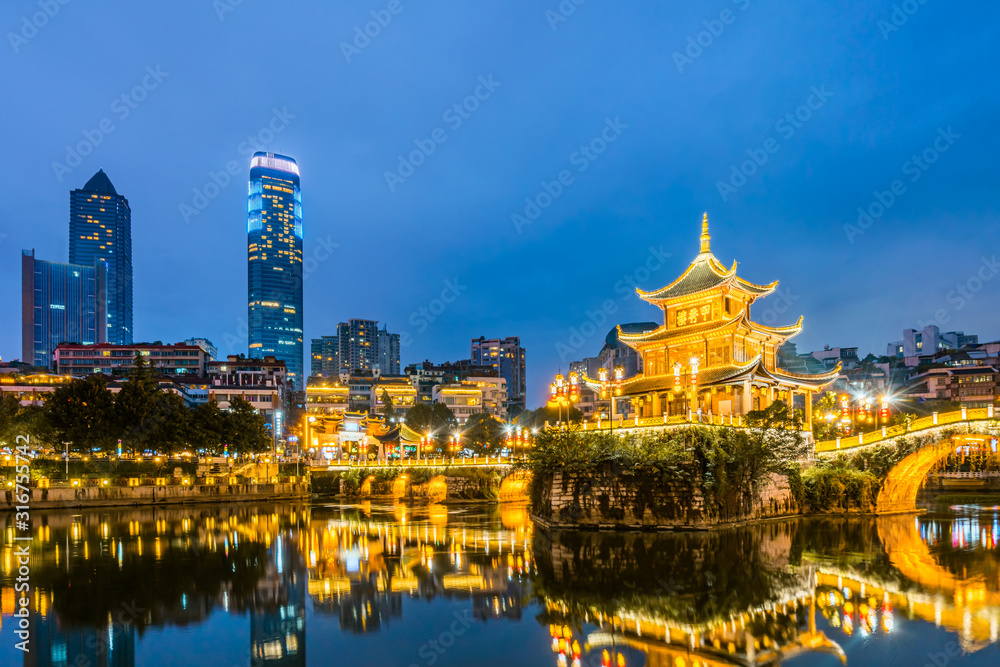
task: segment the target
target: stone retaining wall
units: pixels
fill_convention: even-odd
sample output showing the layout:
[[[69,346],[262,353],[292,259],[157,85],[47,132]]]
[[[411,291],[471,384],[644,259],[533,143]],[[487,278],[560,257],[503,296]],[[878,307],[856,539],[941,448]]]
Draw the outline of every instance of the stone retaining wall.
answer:
[[[790,490],[787,478],[773,475],[751,513],[735,517],[720,517],[714,506],[707,504],[700,481],[664,481],[660,476],[639,474],[615,474],[608,471],[596,471],[592,474],[560,472],[552,473],[550,482],[544,482],[539,506],[531,508],[535,517],[550,526],[564,528],[607,528],[706,529],[716,525],[798,514],[799,509]]]
[[[253,501],[309,497],[308,485],[303,483],[266,483],[262,484],[181,485],[128,487],[86,487],[78,488],[64,487],[44,489],[31,488],[28,506],[32,509],[68,508],[106,506],[160,505],[167,504]],[[14,490],[7,490],[0,501],[0,511],[13,511],[17,503]]]

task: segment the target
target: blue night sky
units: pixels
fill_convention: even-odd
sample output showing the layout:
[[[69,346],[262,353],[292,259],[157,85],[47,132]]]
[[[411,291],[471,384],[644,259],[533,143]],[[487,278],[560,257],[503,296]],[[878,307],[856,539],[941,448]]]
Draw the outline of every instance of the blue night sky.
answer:
[[[0,109],[6,158],[0,166],[0,292],[6,324],[0,331],[0,357],[20,357],[20,250],[28,247],[50,261],[67,261],[69,193],[102,167],[132,207],[136,341],[211,338],[221,354],[246,352],[246,185],[251,151],[262,149],[293,156],[302,169],[305,237],[305,340],[334,332],[336,323],[354,316],[380,320],[404,335],[403,362],[467,358],[470,337],[519,335],[528,351],[529,406],[538,406],[554,373],[574,358],[596,354],[611,323],[658,319],[659,311],[631,295],[630,281],[650,290],[674,280],[696,254],[702,213],[708,211],[715,255],[726,265],[738,258],[742,277],[757,282],[781,281],[781,291],[754,306],[755,319],[778,325],[806,316],[799,351],[847,345],[878,354],[905,329],[925,322],[999,339],[997,174],[999,91],[996,74],[1000,5],[909,1],[894,14],[894,2],[614,2],[587,0],[563,17],[557,0],[491,2],[184,0],[162,3],[65,0],[39,30],[24,25],[40,10],[38,0],[6,0],[0,13],[5,100]],[[399,161],[419,144],[435,148],[412,172]],[[373,13],[388,21],[373,38],[354,41]],[[232,160],[239,170],[224,187],[210,186]],[[878,214],[858,227],[859,206]],[[86,157],[66,156],[81,141],[85,144]]]

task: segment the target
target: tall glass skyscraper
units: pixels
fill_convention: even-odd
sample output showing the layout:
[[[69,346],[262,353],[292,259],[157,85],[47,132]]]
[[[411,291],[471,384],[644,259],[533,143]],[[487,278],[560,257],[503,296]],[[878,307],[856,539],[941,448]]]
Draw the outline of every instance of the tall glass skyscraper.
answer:
[[[89,266],[51,262],[35,259],[34,250],[23,250],[22,255],[22,361],[48,369],[52,367],[54,350],[59,343],[80,343],[85,344],[106,343],[106,292],[107,267],[104,261],[97,261]]]
[[[114,344],[131,344],[133,340],[133,279],[131,237],[131,213],[127,199],[118,193],[103,170],[99,170],[81,189],[73,190],[70,197],[69,264],[94,266],[95,262],[104,262],[107,266],[106,314],[107,342]]]
[[[257,359],[269,354],[285,362],[289,380],[295,389],[304,388],[303,365],[303,245],[302,208],[299,169],[295,161],[289,157],[257,151],[251,160],[248,202],[248,266],[249,356]]]

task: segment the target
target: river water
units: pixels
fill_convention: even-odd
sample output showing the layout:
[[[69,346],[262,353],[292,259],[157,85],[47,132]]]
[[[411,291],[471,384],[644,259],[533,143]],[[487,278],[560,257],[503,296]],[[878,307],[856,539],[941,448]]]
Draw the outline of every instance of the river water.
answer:
[[[209,665],[216,667],[319,665],[453,666],[458,665],[684,667],[708,665],[1000,665],[1000,508],[956,507],[924,514],[881,518],[801,519],[699,533],[549,532],[533,525],[523,505],[314,505],[283,504],[35,512],[32,516],[30,654],[17,650],[14,583],[18,573],[12,515],[0,516],[5,537],[0,570],[0,665],[117,666],[142,665]]]

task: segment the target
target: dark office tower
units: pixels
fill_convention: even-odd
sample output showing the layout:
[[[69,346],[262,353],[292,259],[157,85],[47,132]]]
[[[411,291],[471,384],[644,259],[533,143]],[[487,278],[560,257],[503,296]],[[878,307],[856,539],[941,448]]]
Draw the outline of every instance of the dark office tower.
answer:
[[[272,355],[285,363],[289,381],[297,391],[304,388],[303,365],[303,245],[302,208],[298,165],[292,158],[258,151],[253,157],[251,163],[248,204],[248,267],[249,357],[256,358]]]
[[[96,261],[107,264],[107,338],[107,342],[114,344],[131,344],[133,340],[133,281],[130,208],[126,198],[118,193],[103,170],[99,170],[82,188],[71,192],[69,239],[69,264],[94,266]]]
[[[22,361],[40,367],[51,368],[53,364],[53,353],[59,343],[77,343],[87,345],[106,342],[106,305],[103,295],[107,293],[106,280],[107,269],[104,262],[98,261],[89,266],[49,262],[35,258],[33,250],[23,250],[22,255]]]

